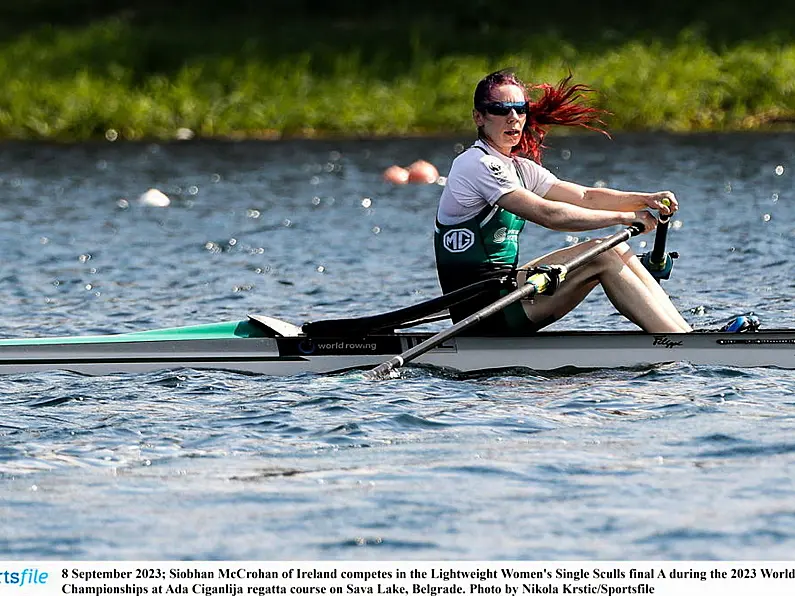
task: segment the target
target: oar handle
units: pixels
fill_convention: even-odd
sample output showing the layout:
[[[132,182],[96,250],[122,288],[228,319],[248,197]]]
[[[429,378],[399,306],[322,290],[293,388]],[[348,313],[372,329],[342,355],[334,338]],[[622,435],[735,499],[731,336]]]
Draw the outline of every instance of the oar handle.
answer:
[[[643,254],[639,257],[643,265],[659,283],[663,279],[669,279],[673,266],[673,259],[678,257],[677,253],[667,253],[666,248],[670,219],[670,215],[660,215],[658,221],[659,221],[655,235],[655,240],[651,251]],[[670,206],[670,201],[663,198],[662,203],[667,206]]]
[[[660,217],[658,225],[656,229],[654,242],[650,257],[650,261],[652,265],[664,265],[667,257],[666,250],[666,245],[670,219],[669,217]]]
[[[519,300],[539,294],[547,290],[551,283],[553,273],[537,272],[527,278],[525,284],[489,305],[460,321],[449,328],[434,335],[417,345],[381,364],[365,374],[365,378],[372,380],[385,377],[393,370],[402,366],[443,343],[445,341]],[[634,223],[622,231],[605,238],[569,261],[555,267],[560,273],[560,281],[564,279],[567,272],[574,270],[599,255],[641,233],[644,229],[642,223]]]

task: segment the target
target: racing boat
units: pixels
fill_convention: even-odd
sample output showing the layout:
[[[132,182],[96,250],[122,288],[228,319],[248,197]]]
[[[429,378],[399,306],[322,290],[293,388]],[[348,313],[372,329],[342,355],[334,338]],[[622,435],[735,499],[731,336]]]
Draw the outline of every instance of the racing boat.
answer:
[[[378,331],[362,334],[336,333],[307,333],[297,326],[271,317],[251,315],[246,320],[122,334],[118,335],[0,340],[0,374],[63,370],[93,375],[117,373],[136,373],[173,368],[220,369],[270,375],[292,375],[302,373],[327,373],[374,367],[393,355],[405,352],[432,338],[434,334],[402,331]],[[648,334],[638,331],[604,331],[542,332],[526,337],[484,337],[460,335],[446,340],[415,359],[415,363],[465,372],[519,368],[547,371],[564,368],[642,367],[669,362],[684,361],[697,365],[740,367],[775,367],[795,369],[795,330],[766,330],[753,333],[734,333],[699,331],[687,334]]]
[[[135,373],[172,368],[222,369],[269,375],[292,375],[300,373],[328,373],[371,367],[368,377],[375,378],[409,362],[466,372],[519,368],[545,371],[566,368],[640,367],[678,361],[710,366],[795,368],[795,329],[758,330],[756,323],[748,326],[749,333],[700,331],[684,334],[650,334],[639,331],[599,331],[539,332],[529,336],[501,337],[466,334],[478,323],[517,300],[553,289],[565,279],[566,273],[641,231],[634,225],[608,237],[566,263],[533,271],[524,285],[437,334],[404,330],[447,317],[448,308],[485,293],[506,288],[507,279],[489,279],[418,304],[385,313],[357,318],[322,320],[298,326],[273,317],[252,314],[244,320],[111,335],[0,340],[0,374],[63,370],[86,374]],[[656,242],[650,269],[659,278],[667,278],[671,265]]]

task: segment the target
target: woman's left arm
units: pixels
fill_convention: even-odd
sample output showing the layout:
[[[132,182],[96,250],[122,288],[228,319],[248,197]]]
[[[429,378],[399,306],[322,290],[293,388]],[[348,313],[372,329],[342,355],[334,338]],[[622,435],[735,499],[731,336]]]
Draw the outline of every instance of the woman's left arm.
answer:
[[[636,211],[642,209],[652,209],[658,211],[663,215],[670,215],[678,210],[678,202],[673,192],[665,191],[650,193],[621,191],[615,189],[600,187],[587,187],[567,181],[557,180],[543,197],[547,199],[569,203],[590,209],[614,211]],[[662,202],[667,199],[668,205]]]

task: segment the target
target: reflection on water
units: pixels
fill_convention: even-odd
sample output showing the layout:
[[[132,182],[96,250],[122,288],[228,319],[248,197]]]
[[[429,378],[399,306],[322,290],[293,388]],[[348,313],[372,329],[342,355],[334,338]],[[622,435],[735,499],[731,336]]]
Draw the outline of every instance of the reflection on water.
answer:
[[[356,375],[273,378],[189,370],[94,378],[62,373],[0,377],[0,475],[5,536],[0,551],[6,558],[429,559],[688,559],[791,558],[794,532],[790,475],[795,378],[791,371],[696,368],[680,364],[639,371],[603,371],[564,375],[507,374],[465,378],[424,370],[404,370],[400,379],[366,384]],[[45,145],[9,144],[0,148],[0,233],[3,336],[105,333],[231,319],[255,312],[294,321],[380,312],[437,295],[431,240],[439,186],[389,186],[380,177],[386,166],[427,159],[445,173],[464,139],[341,142]],[[668,238],[682,256],[665,288],[695,327],[710,327],[739,312],[757,311],[766,327],[792,327],[795,316],[792,135],[623,135],[611,140],[598,136],[550,137],[546,162],[560,177],[585,184],[677,192],[682,209]],[[598,291],[557,328],[630,328]],[[523,259],[588,237],[527,228],[523,236]],[[152,187],[168,195],[166,208],[143,204],[138,198]]]

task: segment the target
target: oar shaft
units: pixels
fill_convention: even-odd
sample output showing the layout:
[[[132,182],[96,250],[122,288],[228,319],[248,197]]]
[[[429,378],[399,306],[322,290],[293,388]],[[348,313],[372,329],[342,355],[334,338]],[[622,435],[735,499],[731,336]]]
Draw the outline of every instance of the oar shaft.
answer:
[[[456,335],[462,331],[476,324],[485,318],[492,315],[520,299],[531,296],[540,291],[530,277],[526,284],[455,324],[449,328],[435,335],[375,368],[366,375],[370,378],[377,378],[385,375],[394,369],[400,367],[441,344],[448,339]],[[549,280],[545,274],[538,274],[531,277],[544,277],[543,284],[540,289],[542,292]]]
[[[561,264],[569,271],[576,269],[600,254],[628,240],[633,236],[640,234],[643,230],[640,225],[633,224],[620,232],[603,239],[587,250],[580,253],[569,261]]]
[[[364,375],[368,378],[373,379],[385,376],[391,371],[402,366],[443,343],[443,342],[505,308],[515,302],[542,292],[546,289],[551,280],[547,273],[536,273],[528,278],[525,284],[489,305],[413,347],[374,368]],[[637,225],[633,225],[620,232],[605,238],[600,242],[568,261],[561,264],[566,272],[574,270],[604,252],[642,232],[641,228]]]
[[[667,256],[666,251],[667,236],[669,225],[669,218],[661,218],[656,229],[654,245],[650,257],[651,264],[659,266],[665,264]]]

